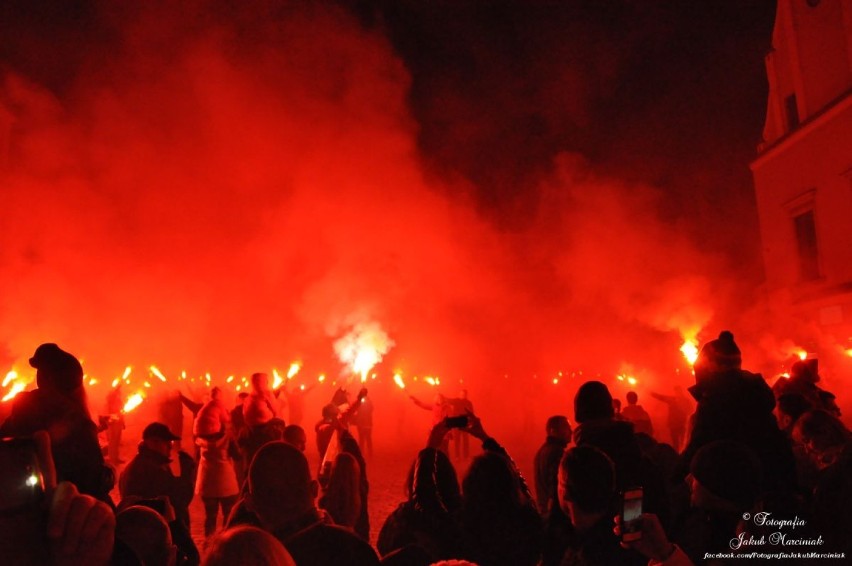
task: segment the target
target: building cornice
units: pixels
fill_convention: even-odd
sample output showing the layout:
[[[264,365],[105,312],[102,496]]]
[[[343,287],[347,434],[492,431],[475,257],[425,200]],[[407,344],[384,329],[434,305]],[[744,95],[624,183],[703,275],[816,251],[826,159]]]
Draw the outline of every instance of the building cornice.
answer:
[[[796,129],[783,136],[771,144],[762,148],[759,154],[749,165],[753,172],[770,160],[776,157],[794,145],[803,138],[852,106],[852,89],[849,89],[803,123]]]

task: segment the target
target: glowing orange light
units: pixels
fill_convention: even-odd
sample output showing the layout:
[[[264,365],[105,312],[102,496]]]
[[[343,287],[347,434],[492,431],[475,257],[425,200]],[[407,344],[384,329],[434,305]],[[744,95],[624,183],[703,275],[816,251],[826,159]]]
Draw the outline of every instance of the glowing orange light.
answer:
[[[405,389],[405,384],[403,380],[401,375],[399,373],[395,373],[393,377],[395,384],[401,389]]]
[[[147,388],[151,388],[151,384],[147,381],[146,381],[142,384]]]
[[[127,366],[124,371],[123,376],[122,374],[121,380],[126,381],[127,381],[128,378],[132,370],[132,366]]]
[[[368,374],[394,344],[377,322],[367,322],[355,325],[349,333],[334,342],[334,348],[340,361],[348,366],[351,372],[361,376],[361,383],[366,382]]]
[[[18,376],[17,372],[14,370],[10,370],[6,375],[2,383],[2,387],[7,387],[9,383],[17,378]]]
[[[685,338],[683,345],[680,348],[680,350],[689,364],[694,365],[696,361],[699,354],[698,343],[695,339]]]
[[[305,390],[305,385],[303,384],[300,385],[300,390],[303,391]]]
[[[231,375],[226,378],[226,383],[231,383],[234,379],[235,378],[234,375]]]
[[[184,369],[181,373],[180,378],[182,380],[186,380],[187,375],[185,370]]]
[[[90,380],[89,378],[88,384],[89,386],[93,386],[97,384],[98,382],[99,381],[95,378],[91,378]]]
[[[627,382],[631,385],[636,385],[637,383],[637,379],[631,376],[628,376],[627,378]]]
[[[20,376],[15,370],[11,370],[6,375],[2,383],[3,387],[11,385],[10,388],[0,401],[5,402],[10,400],[26,389],[27,386],[33,381],[34,377],[28,377]]]
[[[325,381],[326,377],[324,374],[320,374],[318,377],[318,381],[319,383],[323,383]]]
[[[424,379],[425,382],[432,386],[436,386],[438,383],[435,378],[434,378],[430,376],[426,376]]]
[[[807,351],[803,350],[799,350],[795,353],[799,358],[799,359],[803,361],[807,359],[808,354]]]
[[[852,349],[847,349],[846,351],[846,355],[850,357],[852,357]]]
[[[4,402],[8,401],[12,399],[26,388],[27,383],[20,381],[14,381],[11,388],[7,393],[0,401]]]
[[[277,370],[278,369],[273,368],[273,379],[272,388],[274,389],[278,389],[283,382],[283,378],[282,377]]]
[[[299,362],[293,362],[291,364],[287,374],[287,378],[288,380],[293,378],[300,371],[301,367],[301,363]]]
[[[112,381],[111,386],[111,387],[115,388],[119,384],[121,380],[118,378],[116,378]]]
[[[559,381],[559,379],[554,377],[552,381],[554,385],[558,385]]]
[[[132,411],[140,405],[144,401],[145,397],[144,390],[140,390],[129,397],[124,406],[121,413],[128,413]]]
[[[164,376],[156,366],[152,365],[149,368],[152,373],[159,379],[163,382],[167,381],[166,377]]]

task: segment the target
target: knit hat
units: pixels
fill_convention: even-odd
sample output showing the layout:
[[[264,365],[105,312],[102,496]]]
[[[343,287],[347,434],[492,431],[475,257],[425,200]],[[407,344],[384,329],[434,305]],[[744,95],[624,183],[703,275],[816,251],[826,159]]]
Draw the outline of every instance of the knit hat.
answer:
[[[690,465],[690,473],[706,490],[721,498],[734,503],[742,510],[752,507],[761,494],[763,473],[761,463],[754,451],[745,445],[731,440],[717,440],[702,447],[694,456]]]
[[[701,350],[695,365],[706,367],[707,369],[719,371],[737,369],[741,369],[742,361],[741,353],[738,347],[734,341],[734,336],[730,331],[725,330],[720,333],[718,338],[705,344]]]
[[[594,419],[611,418],[614,413],[611,394],[604,383],[597,381],[589,381],[580,386],[576,394],[574,400],[575,422],[582,423]]]
[[[37,369],[37,383],[38,387],[49,386],[64,392],[68,393],[82,386],[83,373],[82,366],[75,356],[62,350],[55,343],[45,343],[38,347],[33,356],[29,359],[29,363],[32,367]]]

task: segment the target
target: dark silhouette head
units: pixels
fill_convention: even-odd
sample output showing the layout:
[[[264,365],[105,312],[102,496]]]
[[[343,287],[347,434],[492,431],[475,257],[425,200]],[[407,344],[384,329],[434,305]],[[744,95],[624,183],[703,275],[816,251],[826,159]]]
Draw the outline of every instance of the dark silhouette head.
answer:
[[[49,388],[68,394],[82,387],[83,371],[82,366],[75,356],[59,348],[56,344],[47,343],[39,346],[29,360],[29,364],[37,370],[36,375],[37,384],[39,388]]]
[[[592,446],[585,445],[570,448],[564,453],[560,463],[558,481],[558,497],[561,508],[570,519],[573,525],[580,530],[586,530],[603,517],[610,515],[616,493],[615,467],[611,459],[602,451]]]
[[[202,566],[229,566],[235,564],[250,564],[258,566],[295,566],[295,562],[281,542],[269,533],[257,527],[244,525],[224,530],[210,541]]]
[[[503,455],[493,452],[485,452],[473,460],[462,483],[463,505],[465,511],[481,515],[493,513],[500,513],[504,510],[520,507],[521,493],[519,481],[510,461]]]
[[[741,353],[737,345],[734,341],[734,335],[729,331],[725,330],[720,333],[718,338],[707,343],[702,348],[694,365],[696,380],[700,381],[717,373],[741,369],[742,363]]]
[[[173,544],[170,529],[164,518],[154,510],[143,506],[131,506],[116,514],[115,537],[133,550],[134,554],[146,565],[157,566],[170,566],[176,563],[176,548]]]
[[[284,441],[298,448],[301,452],[305,453],[307,442],[307,437],[303,428],[298,425],[287,425],[283,430]]]
[[[635,405],[638,401],[638,397],[637,393],[633,391],[629,391],[626,395],[626,399],[629,405]]]
[[[761,497],[763,476],[762,464],[753,450],[741,443],[731,440],[717,440],[703,446],[694,456],[690,465],[690,474],[693,478],[691,500],[693,506],[704,509],[724,507],[740,512],[750,509]]]
[[[568,442],[571,438],[572,430],[568,418],[562,415],[555,415],[548,418],[546,425],[546,432],[547,436],[560,439]]]
[[[247,502],[265,528],[272,531],[285,529],[311,512],[315,507],[314,502],[319,485],[312,479],[308,462],[304,454],[295,447],[282,441],[272,441],[259,448],[252,461],[248,473],[248,486],[249,490]]]
[[[574,400],[575,422],[582,423],[590,420],[612,418],[614,414],[613,403],[613,399],[606,385],[598,381],[588,381],[581,385],[576,394]]]
[[[406,496],[411,497],[415,490],[415,482],[420,481],[424,474],[429,475],[428,482],[434,484],[437,490],[437,495],[444,507],[451,512],[457,510],[461,504],[461,493],[457,473],[448,456],[442,450],[428,449],[422,450],[409,470],[406,485]],[[434,470],[434,478],[430,477]]]

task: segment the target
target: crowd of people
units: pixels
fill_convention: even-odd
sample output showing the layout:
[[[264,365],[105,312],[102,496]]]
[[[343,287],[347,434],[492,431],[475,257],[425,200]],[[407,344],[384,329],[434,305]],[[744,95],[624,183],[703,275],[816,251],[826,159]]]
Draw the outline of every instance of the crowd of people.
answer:
[[[797,363],[789,377],[770,387],[760,375],[746,371],[732,333],[726,331],[704,345],[694,366],[695,384],[688,389],[696,408],[687,421],[683,392],[653,396],[668,406],[669,442],[660,442],[636,392],[629,392],[623,410],[602,381],[586,381],[573,398],[573,418],[555,414],[546,420],[545,439],[534,457],[532,489],[505,448],[490,435],[465,394],[456,399],[438,396],[433,403],[411,400],[434,415],[426,444],[413,454],[403,501],[370,534],[368,463],[372,450],[372,407],[365,388],[351,399],[344,387],[336,391],[312,432],[320,455],[319,467],[311,466],[305,452],[309,442],[307,430],[282,418],[267,374],[252,374],[250,391],[240,395],[234,408],[227,407],[214,386],[206,403],[177,399],[193,412],[193,454],[175,447],[181,433],[162,421],[146,425],[136,453],[116,478],[117,450],[102,450],[88,409],[80,361],[54,344],[39,345],[29,363],[36,369],[37,389],[16,396],[10,415],[0,426],[3,492],[0,496],[0,564],[264,565],[387,564],[565,565],[569,566],[731,564],[754,559],[754,553],[786,553],[787,563],[810,563],[809,552],[848,561],[852,518],[852,434],[842,421],[834,396],[820,387],[818,366],[812,361]],[[197,545],[190,533],[190,504],[197,495],[204,505],[203,543]],[[457,462],[472,441],[481,445],[461,478],[450,456],[449,439],[454,438]],[[636,494],[641,494],[641,512],[634,506]],[[117,483],[119,499],[110,496]]]

